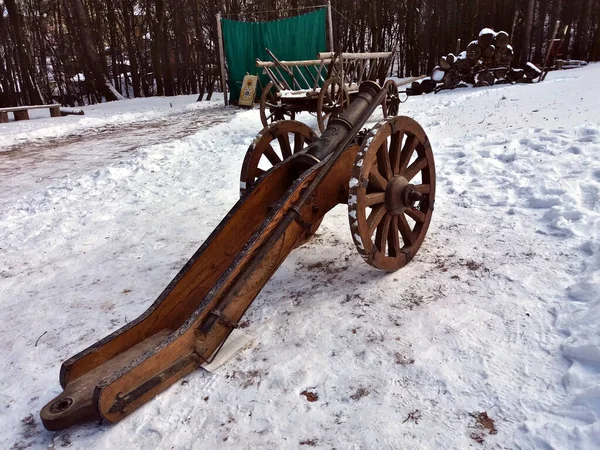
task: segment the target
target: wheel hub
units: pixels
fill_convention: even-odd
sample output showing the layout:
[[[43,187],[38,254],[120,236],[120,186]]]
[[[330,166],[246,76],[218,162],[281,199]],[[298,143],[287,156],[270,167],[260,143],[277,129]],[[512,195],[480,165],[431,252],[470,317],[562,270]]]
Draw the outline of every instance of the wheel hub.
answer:
[[[387,210],[393,215],[397,215],[403,212],[407,208],[413,207],[415,203],[421,200],[422,194],[416,191],[415,186],[407,181],[405,177],[401,176],[394,176],[389,182],[385,194],[385,202]]]

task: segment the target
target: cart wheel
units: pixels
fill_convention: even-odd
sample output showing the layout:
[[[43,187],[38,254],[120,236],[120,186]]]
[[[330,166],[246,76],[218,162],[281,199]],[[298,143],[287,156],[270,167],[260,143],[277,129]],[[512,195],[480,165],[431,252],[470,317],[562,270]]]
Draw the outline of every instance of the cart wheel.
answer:
[[[385,271],[394,271],[406,265],[416,254],[425,238],[432,215],[435,196],[435,172],[433,155],[428,138],[419,124],[409,117],[399,116],[382,120],[368,134],[356,157],[349,186],[349,216],[351,232],[358,251],[368,264]]]
[[[289,119],[295,119],[295,112],[288,109],[283,103],[277,88],[271,80],[264,88],[261,96],[260,109],[260,116],[263,127],[267,127],[270,124],[277,121]]]
[[[324,132],[330,120],[331,120],[338,116],[349,104],[350,100],[348,92],[340,77],[331,77],[324,82],[320,90],[317,103],[317,119],[319,128],[321,132]]]
[[[248,149],[242,165],[240,180],[240,195],[243,196],[257,180],[261,176],[278,163],[301,151],[318,137],[306,124],[292,120],[286,120],[273,123],[262,130],[254,140]]]
[[[382,104],[383,115],[385,119],[390,116],[394,116],[398,115],[400,102],[399,91],[395,81],[391,80],[387,80],[383,86],[387,93]]]

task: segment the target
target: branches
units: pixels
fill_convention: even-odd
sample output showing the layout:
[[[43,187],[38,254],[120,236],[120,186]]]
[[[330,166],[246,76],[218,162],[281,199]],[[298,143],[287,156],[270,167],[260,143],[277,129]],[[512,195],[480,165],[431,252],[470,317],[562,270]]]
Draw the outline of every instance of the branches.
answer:
[[[217,56],[215,15],[220,11],[228,18],[251,21],[290,17],[322,5],[323,0],[154,0],[2,0],[0,4],[0,106],[55,100],[65,104],[94,102],[118,98],[157,95],[171,95],[212,92],[216,77]],[[354,2],[331,0],[335,48],[355,52],[394,50],[396,54],[393,70],[397,76],[419,75],[432,70],[438,55],[455,51],[457,38],[467,45],[474,31],[485,27],[510,30],[515,44],[515,58],[519,59],[529,53],[539,58],[546,46],[551,28],[557,19],[574,30],[562,51],[580,58],[600,59],[600,7],[596,0],[579,0],[572,2],[553,0],[362,0]]]

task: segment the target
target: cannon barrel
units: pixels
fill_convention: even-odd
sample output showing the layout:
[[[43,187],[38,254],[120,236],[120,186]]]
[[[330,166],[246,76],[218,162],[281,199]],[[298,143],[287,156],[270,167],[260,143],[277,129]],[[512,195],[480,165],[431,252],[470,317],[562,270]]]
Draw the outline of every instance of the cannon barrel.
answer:
[[[296,163],[303,169],[310,167],[321,161],[341,147],[345,148],[348,144],[358,133],[371,116],[376,107],[382,103],[387,91],[381,88],[375,81],[365,81],[360,85],[358,94],[346,110],[332,121],[320,138],[308,146],[305,153],[298,155]]]

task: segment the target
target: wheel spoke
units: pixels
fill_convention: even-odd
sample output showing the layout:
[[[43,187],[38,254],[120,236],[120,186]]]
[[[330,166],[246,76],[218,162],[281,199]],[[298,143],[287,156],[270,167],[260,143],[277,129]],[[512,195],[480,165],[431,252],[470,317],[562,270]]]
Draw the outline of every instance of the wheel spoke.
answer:
[[[368,194],[364,197],[366,198],[365,205],[365,206],[369,207],[378,204],[383,203],[385,200],[385,192],[377,192],[375,193]]]
[[[398,217],[399,219],[398,224],[398,228],[402,236],[405,245],[409,246],[413,244],[414,240],[413,233],[409,224],[404,214],[400,214]]]
[[[256,179],[263,175],[266,171],[257,167],[254,171],[252,175],[253,178]]]
[[[388,239],[389,232],[392,219],[390,214],[386,214],[384,219],[377,228],[376,236],[375,240],[375,244],[381,253],[385,254],[386,247],[386,243]]]
[[[272,146],[270,144],[265,148],[264,155],[265,155],[272,165],[275,165],[282,161],[281,160],[274,150]]]
[[[405,170],[408,165],[415,150],[419,142],[416,136],[411,136],[407,135],[406,141],[401,153],[401,158],[399,170],[399,173],[401,173]]]
[[[373,209],[371,213],[367,219],[367,224],[370,237],[373,232],[377,227],[381,221],[384,216],[385,216],[387,211],[385,205],[381,204]]]
[[[388,252],[390,257],[396,257],[400,256],[401,249],[399,239],[399,223],[398,216],[393,216],[392,219],[391,225],[389,229],[388,240]]]
[[[282,154],[284,160],[288,158],[292,155],[289,139],[289,137],[288,133],[283,133],[283,134],[277,137],[278,142],[279,142]]]
[[[390,159],[393,175],[399,175],[400,171],[401,155],[401,148],[403,133],[397,132],[391,135],[389,152],[390,156]]]
[[[428,165],[428,160],[424,157],[420,157],[414,162],[405,170],[403,174],[407,181],[412,180],[416,175],[419,172]]]
[[[369,176],[369,184],[381,191],[385,191],[387,186],[387,181],[381,174],[376,166],[372,167]]]
[[[406,208],[405,213],[418,223],[423,223],[425,220],[426,215],[424,213],[419,210],[415,208]]]
[[[297,153],[302,150],[305,142],[305,137],[299,133],[296,133],[294,139],[294,153]]]
[[[377,152],[377,157],[378,165],[380,172],[386,180],[390,181],[393,175],[391,163],[390,160],[390,156],[388,150],[387,140],[386,138]]]
[[[428,184],[417,184],[419,185],[414,185],[414,190],[422,194],[429,194],[430,192],[430,185]]]

